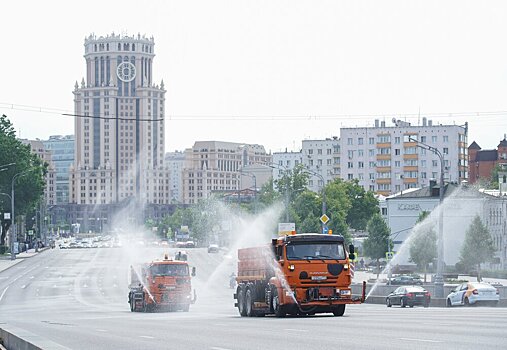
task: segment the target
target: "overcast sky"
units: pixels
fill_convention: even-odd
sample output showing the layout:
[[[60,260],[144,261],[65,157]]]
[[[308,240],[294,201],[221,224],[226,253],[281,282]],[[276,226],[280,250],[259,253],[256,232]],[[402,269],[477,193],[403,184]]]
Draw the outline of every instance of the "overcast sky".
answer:
[[[59,116],[58,111],[47,113],[48,109],[73,111],[73,86],[85,75],[84,38],[92,32],[98,36],[112,33],[143,34],[154,37],[156,55],[153,69],[155,81],[163,79],[166,87],[166,151],[182,150],[193,145],[195,140],[219,140],[262,144],[270,151],[299,150],[303,139],[319,139],[339,135],[340,126],[371,126],[376,118],[385,119],[390,126],[393,116],[417,124],[419,113],[443,124],[462,124],[469,121],[469,144],[475,139],[482,148],[494,148],[507,132],[507,113],[457,115],[462,112],[507,112],[507,1],[299,1],[295,0],[163,1],[30,1],[16,0],[1,4],[0,109],[14,124],[21,137],[46,139],[51,134],[74,134],[72,117]],[[30,107],[7,108],[5,103]],[[43,112],[21,110],[41,107]]]

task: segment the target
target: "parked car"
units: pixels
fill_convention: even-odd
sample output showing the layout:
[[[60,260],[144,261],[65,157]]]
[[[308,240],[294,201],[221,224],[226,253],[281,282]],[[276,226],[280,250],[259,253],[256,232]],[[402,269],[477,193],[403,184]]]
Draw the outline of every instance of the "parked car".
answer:
[[[216,244],[210,244],[208,247],[208,253],[218,253],[219,251],[219,246]]]
[[[387,307],[391,307],[393,305],[400,305],[402,308],[407,306],[412,307],[416,305],[421,305],[425,307],[429,306],[431,299],[431,295],[427,290],[420,286],[400,286],[386,297],[386,303]]]
[[[403,275],[399,276],[397,276],[391,279],[391,285],[422,285],[423,283],[421,279],[413,276]]]
[[[453,306],[462,305],[467,306],[480,303],[481,304],[490,304],[496,306],[499,301],[499,291],[494,287],[486,283],[468,283],[468,282],[457,286],[447,297],[446,305],[449,307]]]

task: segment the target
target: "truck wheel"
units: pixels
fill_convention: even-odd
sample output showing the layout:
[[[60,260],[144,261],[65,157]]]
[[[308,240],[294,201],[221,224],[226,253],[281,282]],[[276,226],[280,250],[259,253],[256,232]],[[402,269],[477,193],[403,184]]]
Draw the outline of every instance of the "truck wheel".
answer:
[[[135,311],[135,302],[132,297],[129,302],[130,306],[130,311],[133,312]]]
[[[280,301],[277,289],[275,288],[273,291],[272,304],[273,310],[275,314],[276,317],[281,318],[285,317],[286,314],[284,310],[282,305],[280,305]]]
[[[333,315],[336,316],[343,316],[345,311],[345,304],[340,304],[342,305],[338,305],[333,311]]]
[[[245,317],[246,316],[245,303],[245,296],[244,289],[240,286],[238,286],[237,291],[237,299],[238,311],[241,317]]]
[[[246,291],[245,296],[245,310],[246,316],[251,317],[255,316],[255,312],[253,309],[253,292],[249,287]]]

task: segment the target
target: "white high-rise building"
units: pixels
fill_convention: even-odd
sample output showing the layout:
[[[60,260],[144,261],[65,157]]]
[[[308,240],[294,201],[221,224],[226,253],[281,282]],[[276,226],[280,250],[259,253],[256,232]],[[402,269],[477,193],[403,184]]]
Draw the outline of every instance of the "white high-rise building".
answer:
[[[285,171],[290,171],[294,169],[298,165],[302,164],[302,152],[274,152],[272,156],[273,158],[273,172],[272,170],[273,181],[276,181],[283,177]]]
[[[322,140],[302,140],[302,162],[305,167],[310,170],[311,174],[309,175],[308,188],[316,193],[321,190],[325,184],[327,184],[340,177],[340,141],[337,137],[333,137]],[[315,175],[316,173],[320,175]]]
[[[85,39],[86,78],[80,84],[76,83],[74,91],[75,115],[75,160],[70,173],[70,202],[77,204],[111,204],[133,199],[140,203],[165,204],[170,202],[168,171],[164,168],[165,142],[164,116],[165,112],[165,92],[163,81],[159,84],[155,84],[153,78],[154,40],[141,35],[127,36],[113,34],[99,37],[91,35]]]
[[[341,177],[346,180],[357,179],[364,188],[385,195],[399,192],[405,189],[428,186],[430,179],[439,179],[441,166],[438,155],[427,149],[422,148],[423,143],[435,148],[442,153],[444,162],[444,174],[446,181],[458,183],[468,178],[467,143],[467,126],[449,125],[435,125],[424,117],[422,125],[414,126],[409,123],[393,119],[394,126],[386,126],[384,122],[375,121],[375,127],[341,128]]]
[[[182,176],[183,168],[185,157],[184,153],[180,151],[176,151],[174,152],[167,152],[165,156],[165,164],[170,173],[169,177],[170,197],[172,202],[178,203],[182,203],[183,199],[183,187]]]

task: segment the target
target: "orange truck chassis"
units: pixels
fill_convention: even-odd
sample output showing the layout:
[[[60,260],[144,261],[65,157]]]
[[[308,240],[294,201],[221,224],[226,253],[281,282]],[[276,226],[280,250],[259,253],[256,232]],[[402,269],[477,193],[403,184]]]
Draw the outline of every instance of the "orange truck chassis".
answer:
[[[332,313],[336,316],[343,316],[346,304],[359,304],[365,301],[365,283],[364,281],[361,298],[353,298],[351,288],[352,278],[350,262],[355,248],[351,245],[346,252],[343,237],[335,235],[309,234],[300,234],[281,237],[272,240],[272,244],[260,247],[238,249],[238,272],[236,280],[238,284],[234,297],[236,306],[241,316],[263,316],[269,314],[273,314],[280,318],[288,314],[295,315],[312,315],[318,313]]]

